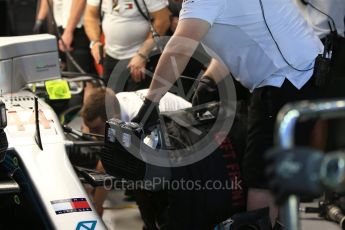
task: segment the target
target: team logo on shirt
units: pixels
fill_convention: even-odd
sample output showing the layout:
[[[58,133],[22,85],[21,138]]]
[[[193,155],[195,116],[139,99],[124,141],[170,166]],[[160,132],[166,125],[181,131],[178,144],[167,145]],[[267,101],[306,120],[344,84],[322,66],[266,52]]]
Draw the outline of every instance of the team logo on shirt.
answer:
[[[127,10],[133,9],[134,5],[134,4],[133,0],[124,0],[124,9]],[[117,12],[121,11],[120,10],[120,3],[119,5],[118,0],[113,0],[112,9]]]
[[[125,8],[126,10],[131,9],[133,9],[133,1],[131,0],[125,0]]]

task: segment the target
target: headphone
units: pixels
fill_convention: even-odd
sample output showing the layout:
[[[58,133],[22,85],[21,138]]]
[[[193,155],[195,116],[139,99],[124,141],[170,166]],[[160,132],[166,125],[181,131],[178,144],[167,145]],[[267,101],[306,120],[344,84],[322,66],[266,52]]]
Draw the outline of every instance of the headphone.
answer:
[[[281,50],[281,49],[278,43],[273,35],[273,34],[268,24],[266,19],[265,12],[263,5],[262,0],[259,0],[261,11],[264,22],[265,25],[267,29],[279,52],[285,63],[290,67],[295,70],[299,72],[306,72],[311,70],[315,68],[313,67],[305,69],[301,69],[297,68],[290,63],[286,58]],[[303,0],[303,2],[306,2],[307,4],[309,3]]]

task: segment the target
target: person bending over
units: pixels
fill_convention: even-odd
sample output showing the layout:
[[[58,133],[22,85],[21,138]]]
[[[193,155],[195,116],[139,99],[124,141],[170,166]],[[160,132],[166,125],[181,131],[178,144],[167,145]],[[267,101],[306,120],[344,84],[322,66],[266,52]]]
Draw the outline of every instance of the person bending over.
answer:
[[[107,120],[113,117],[121,120],[127,122],[132,120],[139,110],[148,91],[147,89],[140,90],[132,92],[123,92],[115,94],[110,88],[97,88],[92,91],[86,99],[80,112],[83,121],[88,128],[90,133],[101,134],[105,134],[105,125]],[[136,191],[131,191],[139,207],[144,224],[144,229],[151,230],[162,229],[155,226],[165,224],[161,221],[164,210],[167,206],[167,198],[164,192],[151,192],[143,190],[134,190]],[[173,111],[190,107],[192,104],[182,98],[171,93],[167,93],[162,99],[159,107],[160,111]],[[96,187],[93,199],[97,211],[101,216],[103,213],[103,203],[107,195],[107,191],[102,187]],[[111,117],[108,117],[106,110],[107,106],[111,106],[114,113]],[[105,171],[100,160],[98,161],[96,169],[101,172]],[[106,104],[106,97],[108,97],[115,103],[110,105]]]

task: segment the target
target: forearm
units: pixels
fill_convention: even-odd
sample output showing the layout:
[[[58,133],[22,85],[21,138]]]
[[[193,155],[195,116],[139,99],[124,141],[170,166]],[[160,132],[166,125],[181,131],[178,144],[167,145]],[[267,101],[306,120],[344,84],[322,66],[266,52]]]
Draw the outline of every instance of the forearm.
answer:
[[[171,87],[176,80],[178,79],[185,68],[198,45],[198,42],[189,40],[181,37],[173,36],[165,48],[161,56],[155,71],[150,87],[150,89],[146,97],[151,101],[158,102],[163,96]]]
[[[76,27],[78,24],[84,12],[86,4],[86,0],[72,0],[72,5],[70,10],[70,14],[68,19],[66,27],[63,29],[67,32],[73,32]]]
[[[48,2],[47,1],[49,0],[41,0],[40,3],[39,10],[37,15],[36,20],[40,20],[42,21],[47,17],[49,10]]]
[[[155,46],[155,42],[153,38],[151,33],[150,33],[146,40],[143,43],[140,47],[138,51],[138,53],[140,53],[147,57],[148,57],[150,53],[154,47]]]
[[[99,41],[100,39],[101,32],[100,23],[100,17],[98,9],[98,7],[96,6],[87,5],[86,8],[84,18],[84,28],[87,35],[90,41]]]
[[[156,70],[151,83],[147,98],[153,101],[158,102],[163,95],[169,90],[172,85],[181,74],[187,65],[190,58],[193,54],[199,43],[211,26],[205,21],[198,19],[186,19],[179,22],[178,26],[174,34],[166,46],[157,65]]]

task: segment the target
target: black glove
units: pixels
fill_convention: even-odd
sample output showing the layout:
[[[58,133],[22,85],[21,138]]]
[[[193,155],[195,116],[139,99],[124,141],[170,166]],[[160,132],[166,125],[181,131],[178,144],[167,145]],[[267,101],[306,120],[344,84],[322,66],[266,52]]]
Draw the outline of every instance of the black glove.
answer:
[[[145,133],[149,133],[151,132],[153,127],[159,123],[159,112],[158,103],[155,103],[150,100],[146,98],[145,99],[138,113],[131,121],[137,123],[141,124]]]
[[[267,165],[266,174],[269,181],[269,185],[276,197],[277,203],[281,203],[288,196],[293,194],[300,196],[313,196],[317,197],[321,195],[324,189],[319,176],[320,168],[323,157],[321,152],[308,148],[297,148],[289,150],[273,149],[266,153]]]
[[[8,142],[6,134],[3,129],[0,129],[0,162],[2,162],[5,158],[6,152],[8,148]]]
[[[219,101],[219,97],[218,88],[216,83],[211,77],[207,76],[203,76],[199,82],[199,83],[195,91],[194,95],[192,99],[192,105],[194,106],[203,104],[208,102],[215,101]]]
[[[33,34],[40,34],[41,32],[41,28],[43,24],[43,20],[37,19],[34,25],[33,30]]]

